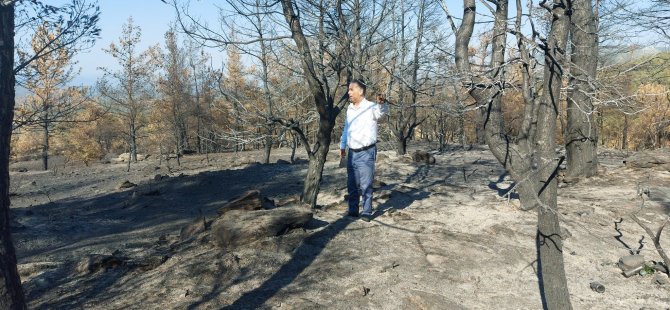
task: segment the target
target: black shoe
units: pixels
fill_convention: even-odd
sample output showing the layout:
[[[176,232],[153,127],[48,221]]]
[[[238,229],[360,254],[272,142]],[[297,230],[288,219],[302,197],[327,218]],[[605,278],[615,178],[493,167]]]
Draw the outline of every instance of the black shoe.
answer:
[[[348,211],[345,215],[347,216],[356,218],[359,217],[359,213],[349,212]]]

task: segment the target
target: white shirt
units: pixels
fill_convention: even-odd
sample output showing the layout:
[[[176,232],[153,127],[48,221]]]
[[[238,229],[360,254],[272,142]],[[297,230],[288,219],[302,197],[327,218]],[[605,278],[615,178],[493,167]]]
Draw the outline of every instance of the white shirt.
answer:
[[[340,141],[340,149],[350,148],[357,149],[371,145],[377,142],[377,123],[388,111],[388,104],[381,105],[371,102],[364,98],[356,108],[353,103],[349,104],[346,114],[346,118],[344,127]]]

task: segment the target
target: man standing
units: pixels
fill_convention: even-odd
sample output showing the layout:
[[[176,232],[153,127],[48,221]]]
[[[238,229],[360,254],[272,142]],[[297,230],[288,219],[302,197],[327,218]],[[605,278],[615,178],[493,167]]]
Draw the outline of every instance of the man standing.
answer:
[[[380,104],[368,101],[365,97],[366,86],[361,80],[354,80],[349,83],[348,93],[351,104],[348,106],[345,123],[340,142],[341,157],[346,156],[346,148],[350,148],[347,159],[348,215],[355,217],[359,216],[359,206],[362,196],[363,210],[360,214],[363,221],[370,221],[372,214],[372,198],[376,153],[377,131],[377,123],[388,111],[388,106],[383,96],[379,95]]]

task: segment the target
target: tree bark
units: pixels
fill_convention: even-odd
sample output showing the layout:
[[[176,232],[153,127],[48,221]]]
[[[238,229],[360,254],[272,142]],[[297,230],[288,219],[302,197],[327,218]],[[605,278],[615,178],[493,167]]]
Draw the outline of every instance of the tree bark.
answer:
[[[456,109],[456,113],[458,125],[457,131],[456,135],[458,139],[458,142],[464,149],[467,145],[467,140],[465,124],[465,107],[459,94],[459,89],[454,86],[454,93],[457,104]]]
[[[273,143],[273,139],[272,136],[273,132],[271,128],[266,128],[266,135],[267,135],[265,140],[264,153],[263,163],[268,164],[270,163],[270,159],[272,148]]]
[[[49,142],[49,122],[45,119],[43,126],[43,147],[42,158],[43,170],[46,171],[48,170],[49,148],[50,147]]]
[[[538,276],[544,309],[571,309],[563,262],[561,236],[557,211],[557,189],[556,174],[560,162],[556,162],[555,145],[555,133],[563,69],[560,67],[565,57],[569,22],[569,4],[558,0],[554,0],[551,10],[552,16],[551,29],[545,45],[544,84],[542,97],[536,98],[530,82],[530,71],[523,72],[525,108],[523,126],[520,134],[517,138],[518,144],[511,144],[511,138],[504,133],[501,103],[504,84],[505,53],[508,13],[508,0],[497,1],[492,39],[491,71],[485,77],[473,76],[468,57],[468,47],[474,28],[476,14],[475,0],[464,0],[464,13],[462,23],[456,34],[456,64],[463,83],[470,89],[470,94],[479,105],[486,108],[482,122],[484,137],[491,151],[516,181],[523,208],[538,208],[537,250],[538,254]],[[517,0],[517,28],[520,29],[521,7],[520,0]],[[521,57],[526,65],[530,65],[530,59],[521,47]]]
[[[485,121],[486,113],[482,113],[478,111],[475,111],[476,115],[475,126],[475,132],[476,144],[477,144],[481,145],[486,143],[485,131],[484,127],[485,127],[484,123]]]
[[[137,130],[134,120],[131,120],[130,124],[129,133],[130,137],[129,135],[130,142],[129,140],[130,148],[130,156],[129,161],[137,162],[137,142],[136,144]]]
[[[339,90],[345,90],[341,87],[343,76],[337,71],[338,81],[336,88],[328,88],[328,81],[319,79],[310,47],[302,29],[299,14],[294,10],[295,3],[291,0],[281,0],[282,8],[285,19],[290,29],[302,61],[303,69],[316,109],[319,115],[319,119],[316,137],[316,141],[311,149],[305,144],[309,157],[309,164],[302,195],[302,201],[309,204],[315,208],[325,163],[331,140],[331,134],[334,126],[335,120],[341,109],[334,104],[334,98],[338,98]],[[307,143],[305,135],[303,135],[303,143]]]
[[[320,185],[322,178],[323,170],[331,141],[331,134],[335,123],[334,118],[326,117],[321,117],[317,134],[317,140],[313,147],[313,149],[309,155],[310,156],[308,170],[304,185],[302,197],[302,201],[309,204],[313,207],[316,207],[317,197],[320,189]]]
[[[0,309],[26,309],[24,294],[22,290],[21,283],[17,268],[17,264],[14,246],[11,237],[10,225],[9,172],[9,159],[13,116],[15,101],[14,51],[14,2],[2,1],[0,5],[0,136],[0,269]]]
[[[290,161],[291,163],[295,163],[295,156],[297,148],[299,143],[299,139],[296,134],[291,133],[291,150]]]
[[[539,181],[544,182],[543,186],[538,192],[541,203],[538,210],[538,220],[537,245],[539,254],[538,263],[540,275],[540,287],[543,294],[543,302],[546,309],[572,309],[564,267],[563,252],[557,205],[557,180],[554,173],[558,168],[555,162],[556,154],[555,132],[560,100],[560,94],[563,78],[563,68],[570,24],[570,2],[565,0],[553,0],[551,29],[548,35],[544,61],[544,88],[542,101],[538,109],[538,118],[539,124],[536,138],[537,152],[539,156],[539,165],[532,165],[538,168]]]
[[[273,106],[273,102],[269,86],[268,52],[268,48],[265,41],[260,40],[262,72],[262,77],[264,97],[267,105],[267,114],[269,118],[274,118]],[[274,127],[273,123],[265,124],[266,132],[266,138],[264,160],[264,164],[269,164],[273,143],[273,139]],[[263,23],[260,15],[256,15],[259,38],[263,39]]]
[[[407,150],[407,137],[399,137],[399,135],[396,139],[396,151],[398,155],[405,155]]]
[[[572,0],[572,12],[570,29],[572,41],[572,48],[571,63],[567,102],[567,115],[566,146],[567,168],[566,175],[574,177],[589,177],[597,174],[598,161],[597,156],[597,127],[592,99],[595,95],[595,80],[597,67],[598,49],[598,39],[594,15],[592,8],[591,0]]]

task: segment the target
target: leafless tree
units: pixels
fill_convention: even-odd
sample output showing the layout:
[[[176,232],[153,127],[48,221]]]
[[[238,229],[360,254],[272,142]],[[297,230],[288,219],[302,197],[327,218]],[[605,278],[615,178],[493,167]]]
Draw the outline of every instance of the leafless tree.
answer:
[[[44,55],[57,51],[61,48],[88,41],[90,43],[94,40],[98,33],[97,23],[99,15],[99,10],[85,1],[74,0],[61,7],[45,5],[41,1],[31,0],[19,1],[0,1],[0,74],[0,146],[0,219],[0,276],[3,280],[0,284],[0,309],[25,309],[26,305],[16,265],[16,257],[14,247],[11,238],[9,212],[9,157],[15,101],[15,90],[16,76],[30,63]],[[34,28],[36,19],[39,22],[50,19],[56,20],[54,24],[64,30],[64,36],[59,44],[47,44],[43,50],[20,59],[15,58],[16,48],[21,45],[21,41],[15,42],[15,34]]]
[[[342,1],[336,1],[333,7],[329,7],[325,2],[315,3],[306,2],[300,3],[290,0],[282,0],[281,5],[284,18],[290,29],[291,34],[301,61],[304,75],[316,109],[319,115],[318,127],[314,143],[310,144],[306,136],[298,130],[298,133],[305,146],[310,160],[307,174],[303,190],[302,201],[315,207],[320,187],[324,165],[331,142],[331,135],[338,115],[346,103],[346,91],[348,83],[351,78],[351,72],[345,64],[346,42],[343,34],[344,28],[338,28],[338,21],[329,17],[332,11],[338,12],[341,21],[342,11]],[[316,37],[315,44],[317,48],[313,48],[305,34],[305,30],[311,30]],[[314,19],[310,20],[308,12],[315,12]],[[337,35],[327,35],[329,31],[334,31]],[[306,29],[304,25],[313,26]]]
[[[396,151],[400,156],[406,153],[408,140],[413,137],[415,128],[426,120],[417,118],[417,101],[419,93],[420,81],[419,75],[422,64],[426,64],[421,54],[425,46],[425,35],[426,23],[431,12],[428,1],[423,0],[416,3],[415,7],[405,1],[395,1],[392,11],[393,34],[392,43],[393,53],[391,57],[393,61],[388,70],[391,76],[387,88],[393,90],[393,84],[397,85],[396,109],[393,109],[391,125],[393,134],[396,140]],[[412,13],[416,13],[412,26],[410,17]],[[389,100],[394,101],[392,96]]]
[[[561,309],[571,309],[563,261],[561,234],[557,206],[557,182],[556,177],[561,161],[556,154],[555,130],[558,113],[570,21],[568,13],[572,3],[559,0],[541,3],[551,16],[547,36],[537,45],[544,53],[542,87],[541,92],[537,92],[531,78],[531,61],[527,46],[531,41],[521,33],[522,4],[520,0],[516,2],[517,13],[515,27],[512,32],[517,36],[522,72],[522,89],[525,102],[525,112],[520,134],[515,138],[506,135],[503,126],[501,103],[503,94],[509,86],[504,75],[510,62],[505,57],[508,28],[508,2],[504,0],[492,2],[495,6],[494,14],[490,64],[485,75],[474,75],[470,64],[468,47],[475,25],[476,9],[475,0],[464,0],[464,15],[456,36],[456,65],[462,77],[462,82],[476,102],[487,110],[484,126],[486,142],[494,155],[516,181],[522,204],[525,209],[538,208],[538,227],[536,237],[538,252],[538,274],[544,308]],[[539,33],[534,32],[531,38],[535,38]]]
[[[246,18],[245,25],[252,25],[242,31],[245,37],[235,37],[224,31],[214,30],[205,23],[193,18],[189,19],[190,24],[182,28],[193,37],[218,46],[225,45],[234,45],[249,52],[262,66],[260,77],[262,92],[266,107],[260,114],[266,119],[283,127],[291,129],[297,136],[307,152],[310,162],[303,190],[303,201],[315,206],[327,153],[331,143],[331,136],[338,115],[347,102],[346,89],[348,82],[357,71],[364,75],[364,63],[368,56],[365,51],[372,46],[380,43],[366,34],[378,28],[379,15],[369,22],[361,17],[363,2],[293,1],[266,2],[255,1],[228,1],[236,16],[242,15]],[[299,120],[279,114],[272,91],[272,85],[263,80],[267,78],[269,56],[274,53],[273,43],[286,44],[289,37],[294,43],[290,45],[283,45],[281,49],[290,49],[289,55],[299,61],[298,67],[290,69],[302,77],[306,85],[318,119],[314,133],[310,134]],[[186,12],[176,1],[172,3],[179,12]],[[279,18],[285,21],[279,23]]]
[[[211,68],[211,56],[202,49],[197,48],[193,45],[188,49],[190,54],[188,58],[189,65],[192,73],[193,99],[195,105],[194,110],[194,116],[196,120],[195,128],[196,142],[196,147],[199,153],[203,153],[207,154],[213,150],[215,145],[215,137],[213,133],[213,125],[214,119],[212,116],[212,108],[217,97],[216,95],[217,73]]]
[[[111,43],[109,48],[104,50],[114,57],[122,69],[115,71],[105,67],[100,68],[103,72],[103,77],[98,80],[97,89],[107,101],[103,102],[112,112],[123,119],[127,127],[127,139],[131,157],[131,161],[137,161],[137,141],[139,132],[145,125],[145,115],[152,97],[152,73],[149,51],[142,52],[138,51],[138,45],[141,39],[141,31],[133,22],[131,17],[123,27],[123,31],[118,43]]]
[[[665,40],[670,40],[670,0],[651,0],[642,5],[630,6],[625,8],[627,13],[633,13],[629,16],[632,18],[631,22],[642,27],[644,29],[649,29],[656,32],[665,38]]]
[[[211,47],[225,48],[228,52],[229,60],[227,78],[222,76],[219,85],[220,92],[231,104],[235,124],[230,135],[237,151],[239,145],[243,148],[248,144],[263,139],[265,143],[265,151],[264,162],[268,164],[272,147],[275,123],[266,120],[274,118],[272,86],[269,80],[268,68],[273,56],[272,41],[281,39],[276,37],[276,32],[272,29],[277,23],[268,17],[273,13],[268,10],[270,4],[259,0],[239,1],[227,0],[228,11],[220,7],[216,7],[220,14],[219,27],[214,28],[207,23],[190,14],[188,10],[188,0],[181,4],[177,1],[171,1],[172,6],[177,10],[177,21],[183,31],[199,44]],[[259,107],[255,102],[260,98],[251,93],[242,92],[240,83],[246,84],[244,80],[247,72],[241,72],[242,60],[242,55],[250,56],[253,62],[259,66],[258,72],[254,72],[255,78],[260,84],[261,97],[265,104],[265,108]],[[255,127],[263,127],[260,138]],[[253,111],[246,111],[246,106],[252,107]]]
[[[591,0],[572,0],[572,14],[570,20],[570,46],[572,52],[570,56],[570,73],[567,97],[567,126],[565,135],[567,168],[566,175],[572,177],[589,177],[597,174],[598,163],[597,150],[597,134],[596,111],[592,101],[596,96],[597,83],[598,49],[598,37],[596,19],[593,10],[593,4]]]
[[[184,47],[179,46],[178,38],[175,31],[171,30],[165,33],[165,51],[161,53],[159,62],[163,70],[162,74],[158,80],[159,93],[163,95],[160,106],[163,113],[169,114],[169,123],[173,134],[174,150],[175,154],[181,155],[185,150],[189,149],[188,132],[188,119],[193,113],[193,96],[191,92],[191,76],[193,73],[189,64],[187,52]]]

